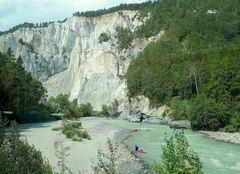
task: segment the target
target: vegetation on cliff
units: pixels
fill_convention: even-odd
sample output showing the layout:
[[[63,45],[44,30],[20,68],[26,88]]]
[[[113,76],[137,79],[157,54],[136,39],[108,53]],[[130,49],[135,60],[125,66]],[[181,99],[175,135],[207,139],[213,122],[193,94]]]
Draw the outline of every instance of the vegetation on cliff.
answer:
[[[100,43],[105,42],[106,42],[110,39],[112,38],[108,35],[108,34],[104,32],[105,33],[101,33],[98,39]]]
[[[155,35],[161,30],[165,30],[165,34],[159,41],[152,43],[146,47],[130,65],[127,74],[127,79],[128,93],[129,97],[134,97],[138,95],[144,95],[150,98],[152,105],[156,105],[169,104],[175,107],[176,119],[183,118],[189,118],[194,129],[215,130],[223,129],[239,131],[240,104],[240,51],[239,47],[240,43],[240,29],[239,12],[240,8],[236,0],[226,0],[222,1],[214,0],[163,0],[153,3],[149,8],[145,8],[145,12],[150,12],[151,16],[149,20],[135,31],[135,37],[149,37]],[[182,107],[183,103],[186,106]]]
[[[153,3],[150,1],[148,2],[147,2],[136,4],[121,4],[117,6],[106,9],[102,9],[94,11],[76,12],[72,15],[75,16],[94,17],[96,17],[111,13],[117,12],[123,10],[137,10],[144,9],[151,5]],[[50,22],[46,22],[38,23],[34,24],[34,23],[25,22],[21,24],[14,26],[8,30],[4,31],[0,31],[0,36],[5,34],[12,33],[16,31],[21,28],[44,28],[49,26],[49,24],[55,23],[51,21]],[[59,19],[58,23],[62,23],[66,21],[69,18],[64,18],[66,19],[60,20]]]

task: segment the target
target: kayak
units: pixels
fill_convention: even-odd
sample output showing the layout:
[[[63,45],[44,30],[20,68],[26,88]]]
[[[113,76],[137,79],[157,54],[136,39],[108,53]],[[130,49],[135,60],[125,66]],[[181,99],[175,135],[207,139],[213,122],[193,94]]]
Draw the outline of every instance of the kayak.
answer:
[[[136,132],[140,130],[141,129],[139,129],[136,128],[131,131]]]
[[[142,149],[141,149],[137,151],[140,153],[145,153],[147,152]]]

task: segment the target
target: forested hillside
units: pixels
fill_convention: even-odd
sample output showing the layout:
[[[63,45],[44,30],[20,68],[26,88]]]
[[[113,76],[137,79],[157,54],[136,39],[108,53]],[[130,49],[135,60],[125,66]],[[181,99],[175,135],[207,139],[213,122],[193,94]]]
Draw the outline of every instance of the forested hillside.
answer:
[[[151,104],[156,106],[167,104],[173,109],[171,116],[174,119],[190,119],[193,128],[197,129],[212,130],[240,131],[240,28],[240,2],[237,0],[163,0],[153,3],[149,8],[145,8],[142,14],[150,12],[151,17],[144,26],[141,27],[134,33],[135,37],[149,37],[156,34],[161,30],[165,30],[164,36],[158,41],[147,46],[144,50],[131,64],[127,73],[127,83],[130,97],[141,95],[145,95],[151,100]]]

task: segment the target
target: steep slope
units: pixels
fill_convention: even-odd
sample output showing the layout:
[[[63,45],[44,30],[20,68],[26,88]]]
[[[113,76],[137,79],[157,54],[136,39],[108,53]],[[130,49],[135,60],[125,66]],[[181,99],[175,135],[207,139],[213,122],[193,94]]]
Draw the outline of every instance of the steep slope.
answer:
[[[137,18],[138,11],[121,11],[97,17],[80,17],[74,16],[70,18],[63,23],[51,23],[45,28],[21,28],[14,32],[0,36],[0,51],[4,52],[10,47],[16,57],[21,56],[23,60],[26,69],[43,82],[51,97],[60,93],[66,93],[70,92],[70,98],[73,99],[77,98],[80,103],[84,103],[88,102],[92,104],[95,109],[100,109],[102,104],[106,104],[116,98],[121,102],[126,100],[126,88],[125,81],[120,79],[126,72],[130,61],[150,42],[162,35],[162,32],[155,38],[136,40],[133,41],[130,49],[119,50],[116,36],[118,27],[126,28],[130,31],[134,31],[136,27],[142,25],[143,21]],[[111,38],[106,42],[99,43],[99,37],[101,33],[106,33]]]

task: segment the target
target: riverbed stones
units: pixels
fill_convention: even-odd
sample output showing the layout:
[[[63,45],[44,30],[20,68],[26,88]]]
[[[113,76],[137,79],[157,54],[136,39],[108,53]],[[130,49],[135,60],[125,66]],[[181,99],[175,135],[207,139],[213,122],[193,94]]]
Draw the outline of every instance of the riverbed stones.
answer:
[[[240,133],[238,132],[234,133],[222,132],[204,131],[199,131],[202,133],[209,136],[210,137],[215,139],[218,140],[231,143],[236,144],[240,144]]]

